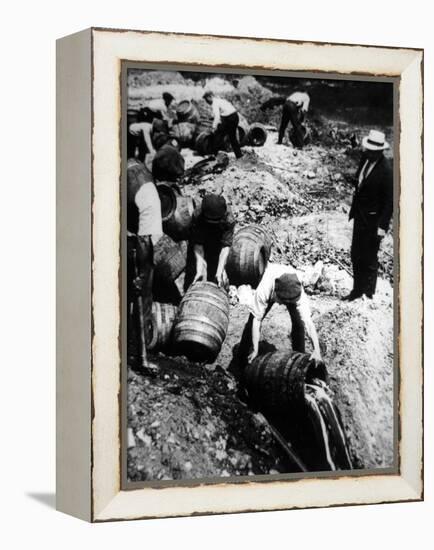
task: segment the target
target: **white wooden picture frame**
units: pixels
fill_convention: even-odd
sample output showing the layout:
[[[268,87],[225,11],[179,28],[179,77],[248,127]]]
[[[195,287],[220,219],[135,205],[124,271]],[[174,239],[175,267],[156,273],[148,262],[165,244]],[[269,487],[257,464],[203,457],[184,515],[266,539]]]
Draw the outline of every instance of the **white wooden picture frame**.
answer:
[[[94,28],[60,39],[57,45],[57,440],[57,509],[91,522],[194,515],[422,500],[423,496],[423,376],[422,339],[423,307],[422,268],[423,246],[423,50],[317,43],[102,29]],[[120,409],[121,381],[119,276],[120,270],[120,201],[121,161],[120,138],[121,99],[120,73],[122,60],[155,64],[241,68],[255,70],[273,70],[395,77],[399,79],[399,280],[398,287],[399,319],[399,473],[309,478],[238,483],[224,482],[122,490],[121,482],[121,424]]]

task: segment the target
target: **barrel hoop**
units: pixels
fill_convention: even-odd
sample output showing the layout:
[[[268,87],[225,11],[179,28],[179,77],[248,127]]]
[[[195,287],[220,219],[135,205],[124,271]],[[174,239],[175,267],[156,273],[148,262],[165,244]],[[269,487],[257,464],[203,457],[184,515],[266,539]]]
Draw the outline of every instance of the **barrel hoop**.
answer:
[[[213,323],[207,317],[203,316],[199,316],[191,317],[183,315],[176,325],[176,330],[189,330],[189,328],[184,328],[186,324],[190,327],[198,324],[207,326],[214,332],[220,335],[223,340],[226,335],[226,329],[219,324]],[[196,330],[195,328],[190,329],[192,330]]]

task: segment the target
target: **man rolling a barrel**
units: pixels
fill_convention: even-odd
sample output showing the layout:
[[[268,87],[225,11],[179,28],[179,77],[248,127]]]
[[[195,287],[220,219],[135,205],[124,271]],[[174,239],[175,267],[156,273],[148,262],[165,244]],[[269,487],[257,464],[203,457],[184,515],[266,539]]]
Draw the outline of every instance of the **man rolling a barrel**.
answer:
[[[207,90],[204,94],[204,99],[212,108],[214,118],[213,122],[214,138],[217,148],[223,144],[224,137],[228,135],[232,149],[238,159],[242,157],[241,149],[237,137],[237,130],[239,122],[239,117],[235,108],[228,100],[214,96],[213,92]]]
[[[250,313],[249,319],[245,327],[239,346],[238,357],[241,364],[252,361],[257,357],[262,322],[274,303],[284,304],[287,308],[291,319],[292,328],[291,332],[292,350],[305,353],[305,331],[313,346],[312,359],[321,360],[321,355],[317,333],[311,317],[309,302],[296,271],[292,266],[273,263],[269,263],[255,292],[249,285],[241,285],[238,290],[239,302],[248,306]]]
[[[128,342],[138,341],[139,353],[128,353],[130,362],[136,364],[138,354],[141,368],[150,372],[156,370],[156,366],[147,361],[146,345],[150,338],[150,326],[152,310],[152,290],[154,267],[154,261],[153,254],[154,246],[163,233],[162,224],[160,199],[150,173],[143,164],[135,159],[129,159],[127,165],[127,251],[128,309],[133,312],[128,318]]]
[[[223,196],[214,194],[206,194],[200,206],[196,208],[193,217],[189,242],[184,288],[187,290],[191,284],[201,280],[216,282],[221,287],[226,286],[227,280],[225,268],[234,233],[235,221],[231,210]]]

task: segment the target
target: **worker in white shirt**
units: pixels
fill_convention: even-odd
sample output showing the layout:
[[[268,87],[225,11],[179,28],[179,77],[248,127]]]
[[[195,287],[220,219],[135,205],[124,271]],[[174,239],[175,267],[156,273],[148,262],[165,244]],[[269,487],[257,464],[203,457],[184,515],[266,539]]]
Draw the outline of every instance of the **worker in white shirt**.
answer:
[[[246,325],[239,345],[238,358],[241,364],[253,361],[258,353],[260,334],[262,322],[274,303],[284,304],[287,308],[291,319],[292,327],[291,334],[292,350],[305,353],[305,333],[307,333],[313,347],[312,359],[321,360],[321,355],[318,337],[311,315],[309,302],[296,271],[292,266],[273,263],[269,263],[255,292],[249,285],[241,285],[238,289],[238,296],[240,303],[247,305],[250,312],[249,320]]]
[[[297,145],[302,148],[304,137],[302,123],[309,108],[310,98],[308,94],[304,92],[296,91],[289,96],[283,105],[278,140],[278,144],[282,144],[284,134],[290,120],[294,130]]]
[[[139,355],[140,368],[150,372],[156,370],[155,366],[148,361],[146,350],[146,344],[150,339],[152,307],[152,291],[154,268],[154,246],[163,233],[161,211],[161,204],[159,195],[150,173],[142,163],[135,159],[128,159],[127,164],[127,280],[127,295],[129,312],[127,326],[129,344],[135,341],[139,344],[139,353],[127,352],[131,364],[135,364]]]
[[[239,116],[234,106],[227,100],[219,97],[215,97],[212,91],[206,91],[204,95],[204,99],[212,108],[214,118],[213,119],[214,140],[217,148],[223,143],[225,135],[228,135],[231,146],[237,159],[242,157],[240,145],[237,138],[237,130],[239,122]]]
[[[138,115],[140,121],[132,123],[128,128],[127,141],[127,158],[137,158],[144,163],[147,154],[151,154],[152,158],[155,154],[155,149],[152,140],[152,134],[153,124],[150,122],[144,121],[142,116]]]
[[[175,99],[173,95],[167,92],[162,93],[162,98],[157,98],[146,101],[142,106],[141,111],[147,122],[152,122],[155,118],[165,120],[170,123],[169,109],[174,103]]]
[[[304,140],[306,131],[302,124],[308,111],[310,102],[310,98],[307,93],[300,91],[296,91],[287,97],[273,97],[265,102],[261,107],[261,110],[265,111],[267,109],[283,104],[278,140],[278,144],[282,144],[285,132],[289,122],[291,121],[294,134],[293,142],[296,146],[301,148],[304,144]]]

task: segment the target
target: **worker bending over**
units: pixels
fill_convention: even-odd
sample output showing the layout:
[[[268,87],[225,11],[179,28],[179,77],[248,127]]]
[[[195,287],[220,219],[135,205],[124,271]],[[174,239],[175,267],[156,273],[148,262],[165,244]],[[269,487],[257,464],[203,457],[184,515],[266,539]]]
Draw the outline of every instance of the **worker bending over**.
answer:
[[[311,317],[310,305],[296,271],[292,266],[273,263],[269,263],[255,292],[249,285],[241,285],[238,289],[239,302],[249,307],[250,315],[242,336],[239,347],[238,356],[241,364],[253,361],[258,354],[260,335],[262,322],[274,303],[283,304],[287,307],[292,322],[291,339],[293,351],[305,353],[305,331],[312,344],[314,350],[311,356],[312,359],[321,360],[321,355],[317,333]]]
[[[214,118],[213,121],[214,138],[217,149],[222,145],[226,135],[228,135],[231,146],[235,154],[236,158],[241,158],[242,154],[239,142],[237,136],[237,130],[239,122],[239,116],[235,108],[228,100],[214,96],[213,92],[208,91],[203,95],[204,99],[212,108]]]
[[[187,255],[187,262],[184,287],[186,291],[191,284],[201,280],[215,282],[221,287],[226,286],[227,280],[225,268],[234,233],[235,221],[231,210],[223,196],[212,194],[206,194],[203,199],[201,205],[194,211]]]

